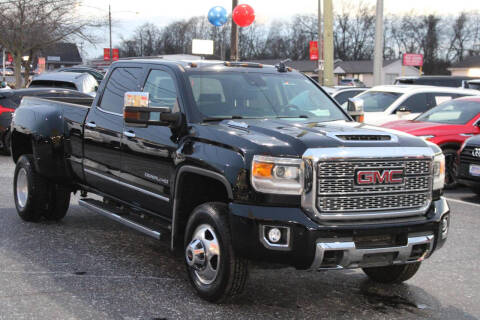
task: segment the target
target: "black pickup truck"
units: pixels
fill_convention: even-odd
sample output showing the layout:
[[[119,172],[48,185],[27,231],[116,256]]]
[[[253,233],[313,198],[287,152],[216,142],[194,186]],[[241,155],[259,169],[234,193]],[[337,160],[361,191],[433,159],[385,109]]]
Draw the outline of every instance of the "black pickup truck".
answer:
[[[276,66],[231,62],[171,62],[159,60],[131,60],[114,63],[101,85],[91,107],[30,97],[24,98],[12,121],[11,153],[16,165],[14,177],[14,199],[19,216],[26,221],[59,220],[66,215],[72,191],[81,193],[79,204],[155,238],[169,237],[172,250],[179,249],[184,255],[189,278],[200,296],[210,301],[219,301],[240,293],[244,288],[250,261],[262,266],[282,265],[311,270],[362,268],[371,279],[387,283],[400,282],[413,277],[423,260],[444,244],[449,230],[449,207],[442,195],[444,183],[444,157],[439,147],[407,134],[357,123],[312,80],[280,63]]]

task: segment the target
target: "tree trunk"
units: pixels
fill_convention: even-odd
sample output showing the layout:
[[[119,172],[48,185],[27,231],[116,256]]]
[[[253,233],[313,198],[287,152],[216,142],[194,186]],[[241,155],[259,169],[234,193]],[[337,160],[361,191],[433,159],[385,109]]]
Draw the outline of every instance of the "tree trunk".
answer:
[[[31,65],[34,58],[33,53],[34,52],[30,52],[29,58],[27,62],[26,60],[25,66],[24,79],[25,79],[24,86],[25,86],[29,83],[30,75],[30,69],[31,71],[30,65]]]
[[[22,77],[21,72],[22,60],[22,56],[18,54],[13,54],[14,63],[15,67],[15,77],[16,81],[15,84],[15,88],[17,89],[22,87]]]

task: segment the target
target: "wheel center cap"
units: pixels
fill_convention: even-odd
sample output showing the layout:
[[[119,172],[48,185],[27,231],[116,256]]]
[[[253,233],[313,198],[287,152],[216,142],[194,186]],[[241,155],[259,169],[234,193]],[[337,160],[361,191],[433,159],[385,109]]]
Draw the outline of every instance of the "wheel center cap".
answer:
[[[205,249],[204,245],[202,241],[198,239],[195,239],[190,242],[191,243],[187,246],[185,256],[186,254],[186,260],[188,265],[196,269],[196,270],[200,270],[204,268],[206,265]]]

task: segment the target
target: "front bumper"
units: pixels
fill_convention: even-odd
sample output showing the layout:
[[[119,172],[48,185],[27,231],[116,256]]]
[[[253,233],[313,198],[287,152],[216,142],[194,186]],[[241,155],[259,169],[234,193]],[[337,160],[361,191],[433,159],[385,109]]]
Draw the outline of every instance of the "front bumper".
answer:
[[[462,184],[467,186],[473,189],[480,189],[480,176],[474,176],[470,174],[469,169],[470,165],[475,165],[480,166],[480,161],[466,161],[462,160],[457,166],[457,181]]]
[[[450,211],[446,201],[443,197],[433,202],[426,215],[420,220],[377,221],[368,223],[335,224],[319,223],[312,219],[300,208],[254,206],[234,203],[230,203],[230,223],[233,246],[237,254],[246,258],[257,261],[293,266],[299,269],[324,269],[353,268],[367,266],[376,266],[408,263],[422,260],[428,257],[446,241],[447,234],[442,231],[442,219],[449,216]],[[271,246],[262,232],[266,226],[288,228],[289,233],[287,246]],[[386,243],[382,242],[384,238],[390,239]]]

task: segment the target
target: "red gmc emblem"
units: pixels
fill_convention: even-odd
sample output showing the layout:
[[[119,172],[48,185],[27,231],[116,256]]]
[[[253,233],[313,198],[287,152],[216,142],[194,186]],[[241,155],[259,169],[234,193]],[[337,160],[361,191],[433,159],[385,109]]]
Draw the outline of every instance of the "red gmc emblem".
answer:
[[[355,169],[355,185],[370,185],[393,184],[402,184],[404,181],[404,168],[393,168],[391,169],[380,170],[364,169]]]

